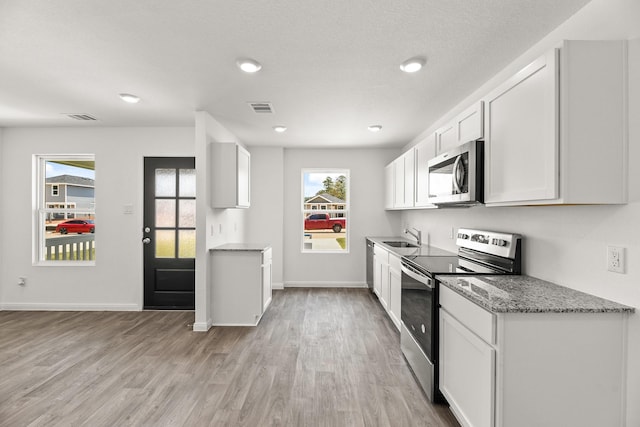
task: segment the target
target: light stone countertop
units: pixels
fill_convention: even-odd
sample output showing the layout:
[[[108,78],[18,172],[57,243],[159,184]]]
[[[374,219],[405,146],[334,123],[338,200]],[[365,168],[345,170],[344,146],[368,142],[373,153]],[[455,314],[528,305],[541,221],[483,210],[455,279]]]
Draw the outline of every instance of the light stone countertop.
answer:
[[[624,312],[633,313],[635,308],[611,301],[589,294],[529,276],[508,275],[492,276],[453,276],[437,275],[437,280],[442,284],[484,308],[495,313],[601,313]]]
[[[268,249],[271,247],[269,244],[253,243],[227,243],[209,249],[209,251],[263,251]]]
[[[373,242],[374,244],[382,246],[387,250],[399,256],[414,256],[412,255],[421,256],[457,256],[457,253],[444,250],[434,246],[424,245],[424,244],[417,248],[399,248],[390,246],[384,243],[390,241],[402,241],[414,244],[416,244],[416,240],[403,237],[392,236],[390,237],[367,237],[366,239]]]

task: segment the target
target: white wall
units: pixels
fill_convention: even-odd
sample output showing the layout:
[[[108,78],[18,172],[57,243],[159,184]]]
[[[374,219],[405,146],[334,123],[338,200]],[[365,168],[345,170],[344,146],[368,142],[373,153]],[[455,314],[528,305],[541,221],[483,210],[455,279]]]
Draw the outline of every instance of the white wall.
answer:
[[[251,154],[251,206],[247,213],[247,241],[253,243],[267,243],[272,246],[273,254],[273,288],[283,288],[283,277],[284,221],[283,217],[284,197],[284,149],[280,147],[263,147],[253,146],[248,148]]]
[[[143,204],[143,157],[148,156],[194,156],[194,128],[9,128],[4,130],[0,153],[0,165],[4,194],[0,227],[4,230],[1,241],[0,252],[3,264],[0,277],[2,304],[5,309],[94,309],[137,310],[142,308],[143,282],[142,234]],[[95,153],[96,171],[96,266],[32,266],[32,244],[33,154]],[[20,276],[27,276],[27,287],[19,287],[16,280]],[[125,215],[122,208],[126,204],[133,204],[133,214]]]
[[[385,212],[384,207],[384,166],[399,154],[396,149],[284,149],[284,282],[285,286],[365,286],[366,236],[379,235],[391,235],[398,229],[400,216],[395,212]],[[348,254],[340,253],[301,253],[302,225],[301,202],[301,170],[306,168],[344,168],[350,170],[350,211],[348,219],[350,250]]]
[[[474,227],[524,233],[524,273],[636,307],[640,311],[640,133],[640,40],[632,40],[629,45],[629,204],[621,206],[571,206],[492,208],[478,207],[463,209],[420,211],[406,211],[401,221],[429,233],[431,244],[455,251],[454,241],[449,238],[451,228]],[[533,47],[453,110],[459,111],[479,98],[500,82],[564,39],[635,39],[640,36],[640,3],[636,0],[595,0]],[[640,313],[631,316],[629,325],[627,426],[640,426],[640,347]],[[606,245],[618,245],[627,248],[627,274],[617,274],[606,271]],[[423,134],[429,134],[456,112],[452,112],[429,129]]]

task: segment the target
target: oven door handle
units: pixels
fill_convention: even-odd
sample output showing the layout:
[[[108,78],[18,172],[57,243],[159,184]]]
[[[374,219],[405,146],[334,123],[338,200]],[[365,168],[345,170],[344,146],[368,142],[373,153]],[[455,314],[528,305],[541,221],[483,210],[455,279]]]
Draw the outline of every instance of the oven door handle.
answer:
[[[401,267],[401,271],[408,276],[413,279],[427,286],[429,288],[434,290],[435,286],[432,279],[422,274],[416,272],[408,266],[402,265]]]

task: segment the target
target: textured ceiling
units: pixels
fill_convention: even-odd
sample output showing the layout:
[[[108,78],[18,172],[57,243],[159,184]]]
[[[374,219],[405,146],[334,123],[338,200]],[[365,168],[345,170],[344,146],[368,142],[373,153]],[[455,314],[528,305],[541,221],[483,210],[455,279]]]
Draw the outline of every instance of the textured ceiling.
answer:
[[[586,4],[589,0],[270,0],[197,0],[0,0],[0,127],[23,126],[193,126],[195,110],[206,110],[248,145],[309,146],[403,146],[485,81]],[[401,62],[417,54],[429,58],[425,69],[410,75],[398,70]],[[238,57],[252,57],[264,64],[261,72],[252,75],[241,73],[234,63]],[[271,101],[275,114],[259,116],[247,106],[248,101]],[[135,105],[124,104],[117,96],[123,92],[137,94],[143,100]],[[94,122],[79,122],[66,117],[66,113],[89,114],[99,119]],[[382,124],[383,130],[373,135],[365,129],[371,124]],[[274,133],[271,126],[283,124],[289,128],[284,134]]]

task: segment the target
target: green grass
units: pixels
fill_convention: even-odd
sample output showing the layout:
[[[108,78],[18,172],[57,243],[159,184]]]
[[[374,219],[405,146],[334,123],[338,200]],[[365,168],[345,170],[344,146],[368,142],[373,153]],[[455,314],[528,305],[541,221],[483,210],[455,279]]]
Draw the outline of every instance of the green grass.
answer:
[[[344,237],[339,237],[341,238],[336,238],[336,240],[343,250],[344,249],[346,248],[346,238]]]

